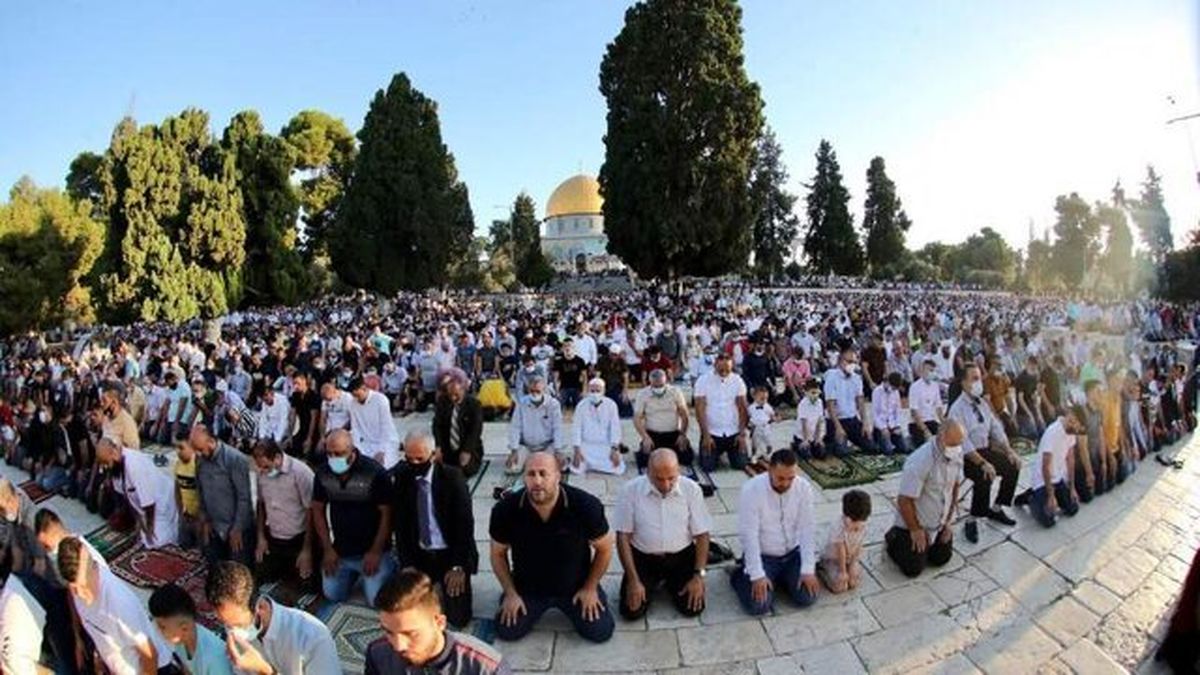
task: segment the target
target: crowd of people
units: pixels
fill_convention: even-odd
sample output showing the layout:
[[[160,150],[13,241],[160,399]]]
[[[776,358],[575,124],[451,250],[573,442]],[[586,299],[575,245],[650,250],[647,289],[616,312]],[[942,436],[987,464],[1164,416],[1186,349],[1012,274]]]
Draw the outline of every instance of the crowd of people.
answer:
[[[1200,337],[1200,307],[1140,302],[1099,304],[999,294],[764,290],[746,286],[688,285],[585,297],[358,296],[227,316],[221,327],[144,325],[98,331],[58,345],[32,335],[0,342],[0,441],[7,464],[25,469],[41,489],[79,500],[116,530],[136,531],[142,546],[198,548],[208,561],[206,595],[226,633],[223,640],[196,622],[195,600],[174,584],[158,587],[145,608],[92,545],[7,480],[0,479],[0,671],[23,673],[40,657],[44,638],[60,672],[80,672],[99,661],[111,672],[326,673],[340,669],[329,630],[316,618],[258,593],[264,583],[282,581],[341,602],[359,593],[378,610],[385,637],[365,653],[367,673],[507,672],[508,664],[494,647],[454,630],[472,618],[472,577],[480,572],[469,480],[496,454],[514,481],[497,496],[488,525],[491,569],[503,591],[496,615],[498,638],[518,641],[550,607],[565,613],[583,639],[604,642],[616,625],[601,581],[617,554],[623,573],[616,610],[626,619],[643,616],[659,586],[684,617],[703,613],[714,543],[705,499],[722,467],[749,473],[737,501],[741,557],[728,578],[748,614],[764,615],[781,592],[801,607],[856,586],[871,497],[858,489],[844,494],[842,515],[819,547],[811,484],[801,465],[859,453],[904,454],[895,525],[885,535],[888,555],[910,577],[949,559],[960,494],[972,490],[963,536],[978,539],[978,518],[1015,525],[1006,508],[1025,506],[1046,527],[1119,484],[1149,457],[1178,466],[1164,448],[1195,429],[1198,363],[1177,342]],[[589,472],[629,476],[611,510],[563,476]],[[1022,462],[1011,442],[1019,437],[1038,447],[1028,493],[1016,494]],[[484,421],[505,424],[504,447],[485,447]]]

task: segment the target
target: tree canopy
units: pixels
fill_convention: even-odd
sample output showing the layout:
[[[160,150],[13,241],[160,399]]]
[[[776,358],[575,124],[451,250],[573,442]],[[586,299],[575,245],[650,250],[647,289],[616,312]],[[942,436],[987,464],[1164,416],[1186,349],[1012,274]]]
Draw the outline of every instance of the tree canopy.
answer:
[[[755,212],[752,234],[754,265],[757,275],[764,278],[776,278],[783,274],[785,263],[790,256],[799,228],[799,221],[793,210],[798,198],[787,190],[788,172],[782,160],[782,150],[773,131],[768,128],[758,143],[750,187],[751,197]]]
[[[859,275],[864,271],[865,262],[863,250],[854,228],[853,217],[848,208],[850,197],[848,190],[844,187],[840,167],[831,144],[823,139],[820,143],[816,156],[816,170],[806,199],[808,223],[804,243],[808,271],[818,274]]]
[[[905,235],[911,224],[896,193],[895,184],[887,174],[884,159],[877,156],[872,159],[866,173],[867,184],[862,226],[864,231],[866,262],[871,275],[877,278],[891,277],[897,273],[905,251]]]

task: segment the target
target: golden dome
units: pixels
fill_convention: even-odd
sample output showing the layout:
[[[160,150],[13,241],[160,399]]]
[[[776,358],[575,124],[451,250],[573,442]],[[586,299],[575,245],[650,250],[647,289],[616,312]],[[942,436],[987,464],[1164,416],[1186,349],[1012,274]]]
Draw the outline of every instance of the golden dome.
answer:
[[[579,174],[568,179],[559,185],[550,196],[546,209],[546,218],[568,215],[585,214],[602,214],[603,199],[600,195],[600,187],[596,178],[585,174]]]

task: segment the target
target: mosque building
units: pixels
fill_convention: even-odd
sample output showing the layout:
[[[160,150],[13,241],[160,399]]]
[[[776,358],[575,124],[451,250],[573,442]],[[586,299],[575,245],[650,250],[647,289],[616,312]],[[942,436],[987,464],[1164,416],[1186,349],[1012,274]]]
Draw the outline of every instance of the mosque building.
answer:
[[[595,177],[583,173],[564,180],[553,192],[547,203],[541,238],[542,251],[555,269],[559,271],[584,272],[599,272],[623,267],[618,259],[608,253],[599,183]]]

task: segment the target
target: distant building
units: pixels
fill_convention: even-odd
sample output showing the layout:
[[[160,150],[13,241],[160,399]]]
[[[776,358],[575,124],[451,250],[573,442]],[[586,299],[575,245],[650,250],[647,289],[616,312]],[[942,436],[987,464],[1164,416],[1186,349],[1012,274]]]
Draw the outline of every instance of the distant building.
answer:
[[[542,251],[555,269],[561,271],[596,272],[621,267],[620,261],[607,253],[607,239],[604,228],[603,203],[596,177],[580,173],[566,180],[554,190],[547,203],[541,242]]]

